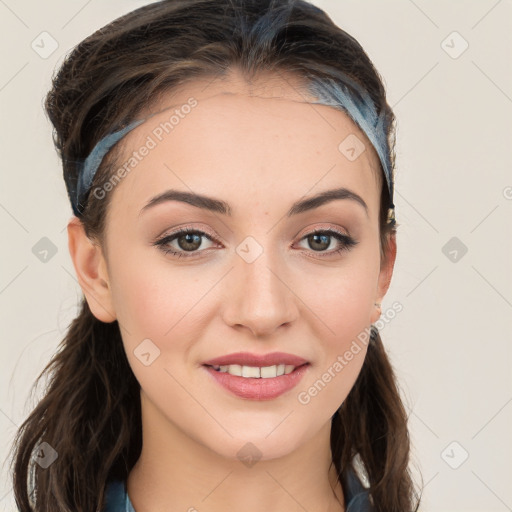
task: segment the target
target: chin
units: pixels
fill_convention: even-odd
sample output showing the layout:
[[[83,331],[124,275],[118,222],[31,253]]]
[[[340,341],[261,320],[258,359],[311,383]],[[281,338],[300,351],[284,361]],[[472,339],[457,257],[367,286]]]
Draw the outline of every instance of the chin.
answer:
[[[293,452],[297,446],[296,442],[288,437],[287,442],[283,444],[283,438],[276,436],[276,439],[272,440],[265,438],[266,434],[259,437],[242,437],[231,439],[228,443],[223,443],[221,447],[218,445],[210,448],[220,456],[230,460],[239,461],[249,467],[258,462],[282,458]]]

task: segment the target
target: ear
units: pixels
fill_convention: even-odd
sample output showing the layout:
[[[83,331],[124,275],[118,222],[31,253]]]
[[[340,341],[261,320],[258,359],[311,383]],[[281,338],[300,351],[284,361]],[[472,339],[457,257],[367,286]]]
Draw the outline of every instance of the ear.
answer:
[[[382,301],[390,285],[396,258],[397,247],[396,246],[396,233],[389,234],[389,236],[385,254],[382,256],[381,265],[377,286],[376,296],[374,302],[380,304]],[[381,314],[381,309],[375,306],[371,317],[371,324],[375,323],[379,318]]]
[[[106,262],[100,245],[96,242],[88,238],[82,223],[75,215],[69,222],[67,226],[68,238],[68,246],[79,284],[84,294],[90,309],[94,316],[99,320],[107,323],[115,321],[116,317],[112,302],[111,289],[109,285],[109,280]]]

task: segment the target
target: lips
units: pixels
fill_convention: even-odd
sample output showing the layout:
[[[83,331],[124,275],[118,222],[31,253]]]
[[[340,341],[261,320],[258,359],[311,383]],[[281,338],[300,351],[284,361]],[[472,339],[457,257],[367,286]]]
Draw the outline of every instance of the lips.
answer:
[[[280,352],[276,352],[262,355],[245,352],[239,352],[222,356],[203,362],[203,365],[210,366],[217,366],[234,365],[260,367],[267,367],[282,364],[287,365],[291,365],[298,367],[308,363],[308,361],[298,356],[292,354]]]
[[[303,377],[308,372],[310,365],[306,363],[294,369],[291,373],[270,378],[248,378],[241,376],[235,376],[228,373],[224,373],[217,371],[211,366],[207,365],[202,366],[211,379],[234,396],[247,400],[271,400],[275,399],[296,387]]]
[[[213,380],[226,390],[240,398],[251,400],[272,400],[289,391],[296,386],[308,370],[310,365],[308,361],[296,355],[280,352],[265,354],[256,354],[244,352],[237,352],[205,361],[202,365]]]

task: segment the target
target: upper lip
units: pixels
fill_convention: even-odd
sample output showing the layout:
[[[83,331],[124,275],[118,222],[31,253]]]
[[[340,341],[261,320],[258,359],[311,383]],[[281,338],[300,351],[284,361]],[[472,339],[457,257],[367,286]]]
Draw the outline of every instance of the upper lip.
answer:
[[[281,364],[290,365],[297,367],[309,362],[304,359],[296,355],[280,352],[276,352],[262,355],[243,352],[237,352],[218,357],[204,362],[203,365],[216,366],[237,364],[243,366],[248,366],[261,367],[272,366]]]

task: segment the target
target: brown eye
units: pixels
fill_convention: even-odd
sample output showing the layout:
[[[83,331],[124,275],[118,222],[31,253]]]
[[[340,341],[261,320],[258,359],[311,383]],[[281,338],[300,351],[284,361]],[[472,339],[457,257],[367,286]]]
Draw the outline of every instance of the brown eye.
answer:
[[[208,248],[201,247],[205,244],[203,240],[205,237],[208,241],[213,242],[213,238],[203,231],[187,229],[181,229],[164,237],[153,244],[157,246],[165,253],[178,257],[186,257],[193,256],[197,253],[201,253]],[[175,242],[172,246],[171,244]]]
[[[186,233],[188,234],[181,235],[176,238],[179,247],[186,251],[192,251],[196,250],[200,248],[202,242],[200,234],[194,233]]]
[[[307,241],[309,247],[315,252],[322,253],[326,253],[326,256],[330,256],[349,249],[359,243],[351,237],[335,230],[316,230],[302,238]],[[337,248],[331,251],[327,251],[331,244],[333,237],[337,242]]]
[[[320,234],[316,233],[317,234],[311,234],[307,236],[308,243],[312,249],[322,251],[329,248],[330,243],[332,237],[328,235],[324,234]]]

